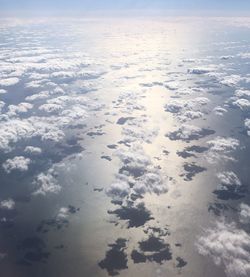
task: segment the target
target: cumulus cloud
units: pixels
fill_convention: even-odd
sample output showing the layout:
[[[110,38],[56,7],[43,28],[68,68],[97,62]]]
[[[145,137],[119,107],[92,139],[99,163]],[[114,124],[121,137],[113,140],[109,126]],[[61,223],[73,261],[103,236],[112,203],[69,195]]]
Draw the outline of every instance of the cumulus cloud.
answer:
[[[24,150],[25,153],[37,155],[37,154],[41,154],[42,153],[42,149],[38,147],[28,146],[26,146]]]
[[[194,119],[199,118],[201,118],[204,114],[201,107],[207,105],[210,101],[208,98],[204,97],[197,97],[197,98],[185,100],[178,99],[170,100],[165,106],[165,111],[175,114],[178,119],[179,120],[183,122]]]
[[[181,127],[177,128],[175,131],[167,133],[166,136],[170,138],[172,140],[182,140],[186,141],[195,140],[202,138],[206,136],[214,133],[214,131],[213,130],[201,128],[193,125],[186,124],[182,124]]]
[[[214,111],[216,115],[222,116],[228,111],[226,109],[220,106],[218,106],[214,108],[213,111]]]
[[[248,117],[246,120],[245,118],[244,124],[247,130],[247,133],[249,137],[250,135],[250,120]]]
[[[223,266],[227,276],[232,277],[238,276],[239,277],[250,276],[250,237],[244,230],[238,229],[235,223],[227,223],[224,221],[218,221],[213,228],[210,228],[205,231],[202,237],[199,238],[196,245],[200,254],[204,256],[208,256],[211,257],[215,264],[219,266]]]
[[[106,193],[107,195],[115,200],[121,200],[127,196],[130,192],[130,187],[127,182],[123,182],[121,181],[112,184],[106,189]]]
[[[33,183],[36,187],[36,189],[34,193],[32,194],[37,195],[45,195],[49,193],[56,193],[60,192],[61,188],[56,179],[49,171],[46,175],[46,173],[40,173],[36,178]]]
[[[227,187],[234,186],[241,186],[241,182],[238,177],[234,172],[230,171],[226,171],[224,172],[218,173],[217,176],[220,182],[219,189],[227,189]]]
[[[8,91],[4,89],[0,89],[0,96],[2,94],[6,94],[7,92]]]
[[[8,110],[7,115],[12,116],[19,114],[26,113],[33,108],[33,105],[29,103],[23,102],[16,105],[10,105],[8,106]]]
[[[64,220],[68,218],[70,214],[69,208],[67,207],[61,207],[59,210],[59,211],[56,218],[60,221],[60,220]]]
[[[240,206],[240,213],[239,211],[240,222],[244,224],[249,224],[250,222],[250,206],[246,205],[248,204],[241,203]]]
[[[0,203],[0,208],[3,209],[11,210],[14,209],[15,205],[15,203],[13,199],[9,199],[5,200],[2,200]]]
[[[12,159],[8,159],[4,162],[2,166],[3,166],[4,170],[8,173],[10,173],[15,170],[20,171],[27,171],[30,163],[31,163],[31,160],[22,156],[17,156]]]
[[[232,156],[232,152],[237,149],[240,145],[239,141],[236,139],[228,137],[229,138],[217,137],[216,138],[207,142],[208,146],[209,144],[209,149],[207,153],[206,158],[209,163],[214,163],[225,160],[235,160]]]
[[[246,99],[242,98],[240,98],[233,102],[233,105],[238,107],[242,110],[248,110],[250,107],[250,101]]]
[[[19,79],[15,77],[12,78],[0,79],[0,86],[6,87],[14,85],[18,83],[19,83]]]

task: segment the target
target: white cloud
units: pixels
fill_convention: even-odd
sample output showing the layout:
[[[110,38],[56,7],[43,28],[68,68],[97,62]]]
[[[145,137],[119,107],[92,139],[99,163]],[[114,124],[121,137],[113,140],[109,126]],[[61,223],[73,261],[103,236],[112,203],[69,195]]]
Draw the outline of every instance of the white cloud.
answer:
[[[235,159],[231,156],[232,152],[238,148],[240,144],[238,140],[230,137],[226,138],[220,137],[216,137],[216,138],[207,142],[210,148],[209,149],[207,153],[206,158],[209,163],[214,163],[225,160],[233,160]]]
[[[240,98],[243,97],[241,98],[247,97],[245,98],[250,97],[250,90],[247,90],[239,89],[235,91],[235,96],[239,98]]]
[[[106,189],[106,194],[110,197],[116,200],[121,200],[125,197],[130,193],[130,185],[129,187],[128,183],[120,181],[112,184]]]
[[[220,182],[219,189],[227,189],[227,187],[234,186],[241,186],[241,182],[238,177],[234,172],[230,171],[226,171],[224,172],[218,173],[217,176]]]
[[[33,108],[33,105],[29,103],[23,102],[16,105],[10,105],[8,106],[8,110],[7,115],[10,116],[14,116],[18,114],[26,113]]]
[[[0,89],[0,96],[2,94],[6,94],[8,92],[4,89]]]
[[[248,204],[241,203],[240,206],[240,211],[239,215],[240,219],[240,222],[244,224],[249,224],[250,222],[250,206],[246,205]]]
[[[200,74],[205,74],[209,73],[214,70],[214,68],[206,67],[202,67],[198,68],[199,67],[195,68],[192,68],[188,69],[188,73],[193,74],[202,75]]]
[[[234,105],[238,107],[242,110],[246,110],[250,108],[250,101],[246,99],[242,98],[240,98],[233,102],[233,106]]]
[[[193,99],[183,100],[178,99],[170,100],[165,106],[165,111],[169,112],[174,113],[179,121],[184,122],[188,120],[196,119],[197,118],[201,118],[204,114],[202,111],[202,106],[203,106],[207,105],[210,101],[208,98],[204,97],[198,97]]]
[[[17,84],[19,81],[19,79],[15,77],[12,78],[0,79],[0,86],[5,86],[3,87],[10,86]]]
[[[61,207],[58,213],[56,218],[60,221],[60,220],[64,220],[68,218],[69,216],[69,208],[67,207]]]
[[[3,209],[11,210],[14,209],[15,205],[15,203],[13,199],[9,199],[5,200],[2,200],[0,203],[0,208]]]
[[[172,140],[189,140],[198,139],[203,137],[208,134],[210,134],[210,130],[212,132],[211,130],[203,129],[199,127],[193,125],[187,124],[182,124],[181,127],[178,128],[174,131],[167,133],[166,136],[167,136]]]
[[[239,277],[250,276],[250,237],[244,230],[238,229],[234,223],[227,223],[224,221],[217,221],[214,228],[207,229],[204,233],[202,237],[199,238],[196,245],[200,254],[204,256],[208,256],[211,257],[215,264],[223,267],[228,277]]]
[[[214,111],[216,115],[222,116],[228,111],[226,109],[220,106],[218,106],[214,108],[213,111]]]
[[[25,153],[37,155],[37,154],[41,154],[42,153],[42,149],[38,147],[28,146],[26,146],[24,150]]]
[[[247,129],[247,133],[249,137],[250,135],[250,120],[248,117],[246,120],[245,118],[244,124]]]
[[[61,190],[61,186],[58,183],[55,177],[49,172],[47,174],[43,173],[40,173],[36,178],[33,183],[37,188],[35,192],[32,194],[37,195],[45,195],[49,193],[57,193]]]
[[[3,166],[4,170],[8,173],[9,173],[14,170],[23,171],[27,171],[30,163],[31,163],[31,160],[22,156],[17,156],[12,159],[8,159],[4,162],[2,166]]]

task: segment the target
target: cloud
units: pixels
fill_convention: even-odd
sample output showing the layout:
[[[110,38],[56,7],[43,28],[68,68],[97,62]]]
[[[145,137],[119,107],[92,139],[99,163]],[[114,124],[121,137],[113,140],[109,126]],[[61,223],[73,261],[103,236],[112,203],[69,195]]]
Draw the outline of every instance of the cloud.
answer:
[[[15,205],[15,203],[13,199],[9,199],[5,200],[2,200],[0,203],[0,208],[3,209],[11,210],[14,209]]]
[[[244,90],[246,89],[242,90],[244,89],[239,89],[235,91],[235,96],[239,98],[246,98],[250,97],[250,90]]]
[[[196,245],[200,254],[204,256],[208,256],[211,257],[214,263],[219,266],[222,265],[228,277],[236,277],[234,276],[242,277],[250,275],[250,237],[244,230],[238,229],[235,223],[227,223],[223,220],[224,221],[217,221],[214,227],[208,229],[204,232],[203,236],[199,238]]]
[[[29,103],[23,102],[16,105],[10,105],[8,106],[8,110],[7,115],[10,116],[14,116],[18,114],[21,114],[26,113],[33,108],[33,105]]]
[[[249,137],[250,135],[250,120],[248,117],[246,120],[245,118],[244,124],[247,130],[247,133]]]
[[[222,116],[228,111],[226,109],[220,106],[218,106],[214,108],[213,111],[214,111],[216,115]]]
[[[17,156],[12,159],[7,159],[2,165],[4,169],[7,173],[12,173],[10,172],[15,170],[19,171],[27,171],[30,163],[31,163],[31,160],[22,156]]]
[[[33,154],[35,155],[40,154],[42,153],[42,149],[38,147],[28,146],[26,146],[24,150],[25,153],[29,154]]]
[[[15,85],[15,84],[19,83],[19,79],[15,77],[12,78],[0,79],[0,86],[6,87]]]
[[[204,114],[201,107],[206,105],[211,101],[207,98],[205,97],[197,97],[197,98],[186,100],[177,99],[171,100],[165,105],[165,111],[175,114],[178,120],[182,122],[198,118],[201,118]]]
[[[182,124],[181,127],[177,128],[175,131],[167,133],[166,136],[169,137],[170,140],[181,140],[185,141],[196,140],[205,137],[205,136],[213,134],[214,132],[213,130],[202,128],[193,125],[187,124]]]
[[[211,68],[201,68],[203,67],[199,68],[198,67],[196,68],[192,68],[188,69],[188,73],[193,74],[202,75],[200,74],[205,74],[209,73],[215,69]]]
[[[69,208],[67,207],[61,207],[58,213],[56,218],[60,221],[60,220],[64,220],[68,218],[70,214]]]
[[[35,179],[33,183],[35,185],[36,189],[33,194],[36,195],[44,195],[44,196],[49,193],[59,193],[61,189],[61,187],[58,183],[56,179],[52,174],[50,171],[46,173],[40,173]]]
[[[248,204],[241,203],[240,206],[240,211],[239,215],[240,219],[240,222],[244,224],[249,224],[250,222],[250,206],[246,205]]]
[[[220,185],[219,188],[222,189],[227,189],[228,186],[241,186],[241,182],[238,177],[234,172],[230,171],[227,171],[219,173],[218,172],[217,176],[220,181]]]
[[[0,96],[2,94],[6,94],[7,92],[8,91],[4,89],[0,89]]]
[[[206,158],[209,163],[216,163],[220,161],[227,160],[234,160],[234,159],[231,154],[235,150],[240,146],[240,142],[236,139],[228,137],[229,138],[217,137],[216,138],[207,142],[208,146],[209,144],[209,149],[207,153]]]
[[[233,102],[233,106],[234,105],[238,107],[242,110],[248,110],[250,107],[250,101],[246,99],[242,98],[240,98]]]
[[[121,200],[127,196],[130,192],[130,185],[129,187],[128,183],[124,182],[120,181],[122,182],[117,182],[112,184],[106,189],[106,193],[107,195],[115,200]]]

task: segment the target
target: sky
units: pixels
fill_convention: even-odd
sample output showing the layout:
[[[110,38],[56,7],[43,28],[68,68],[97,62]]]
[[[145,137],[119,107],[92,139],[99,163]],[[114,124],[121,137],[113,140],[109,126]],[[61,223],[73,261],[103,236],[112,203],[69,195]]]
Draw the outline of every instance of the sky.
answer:
[[[250,14],[250,0],[177,0],[122,0],[70,0],[72,1],[64,0],[35,0],[0,0],[0,7],[1,13],[20,13],[31,12],[29,13],[44,12],[64,13],[71,12],[76,13],[87,12],[124,11],[130,11],[134,10],[139,11],[176,11],[180,13],[196,13],[200,11],[217,14],[243,14],[241,15]]]

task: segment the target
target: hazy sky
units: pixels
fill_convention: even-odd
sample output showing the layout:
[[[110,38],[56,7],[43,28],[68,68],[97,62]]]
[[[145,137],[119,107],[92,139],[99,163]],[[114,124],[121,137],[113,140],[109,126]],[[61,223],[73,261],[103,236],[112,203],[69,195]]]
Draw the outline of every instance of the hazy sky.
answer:
[[[190,13],[199,11],[199,10],[218,13],[241,13],[243,14],[250,13],[250,0],[0,0],[0,11],[5,12],[14,13],[20,11],[31,11],[35,12],[44,11],[65,12],[69,11],[73,12],[100,11],[107,11],[111,10],[115,11],[144,10],[150,11],[151,10],[158,10],[162,11],[169,10],[173,10]]]

